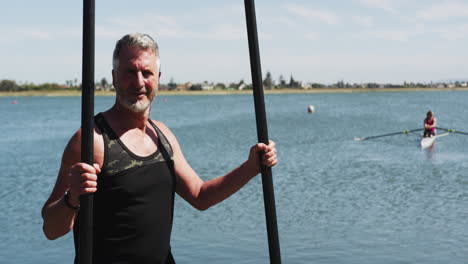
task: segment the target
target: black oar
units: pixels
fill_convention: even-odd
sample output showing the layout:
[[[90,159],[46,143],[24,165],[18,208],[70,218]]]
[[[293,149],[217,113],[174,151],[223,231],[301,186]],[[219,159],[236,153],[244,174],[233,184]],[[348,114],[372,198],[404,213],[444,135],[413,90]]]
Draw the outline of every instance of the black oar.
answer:
[[[436,129],[439,129],[444,130],[450,133],[456,133],[461,134],[468,135],[468,133],[467,132],[457,131],[458,130],[444,128],[436,127]]]
[[[354,140],[364,140],[378,138],[387,136],[391,136],[401,134],[406,134],[418,131],[420,131],[425,130],[422,128],[420,129],[407,130],[403,131],[397,132],[387,134],[372,136],[361,138],[354,138]]]
[[[93,137],[94,125],[93,121],[94,111],[94,53],[95,31],[95,0],[83,0],[83,37],[82,70],[82,113],[81,126],[82,132],[81,155],[81,161],[90,165],[94,164],[93,145],[94,142]],[[93,233],[93,196],[90,194],[80,196],[79,227],[78,260],[79,264],[88,264],[92,263]]]
[[[249,49],[254,98],[255,106],[258,141],[267,144],[269,143],[267,128],[267,124],[263,92],[262,77],[259,50],[255,11],[255,7],[254,0],[244,0],[247,26]],[[270,262],[277,264],[281,263],[280,249],[278,236],[275,201],[271,168],[269,167],[262,166],[262,179],[265,211],[268,237],[269,246]]]

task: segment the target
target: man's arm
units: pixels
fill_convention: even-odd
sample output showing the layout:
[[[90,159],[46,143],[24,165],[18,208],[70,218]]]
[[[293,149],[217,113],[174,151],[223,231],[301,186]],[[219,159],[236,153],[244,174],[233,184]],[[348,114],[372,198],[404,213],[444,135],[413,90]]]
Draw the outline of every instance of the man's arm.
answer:
[[[223,176],[204,182],[196,173],[187,162],[175,137],[169,129],[163,123],[158,122],[159,127],[161,128],[171,144],[174,154],[175,171],[177,176],[177,185],[176,189],[177,193],[194,207],[200,210],[205,210],[229,197],[240,189],[255,176],[260,173],[260,164],[262,163],[267,166],[273,166],[277,164],[276,149],[273,141],[268,146],[262,143],[256,144],[250,149],[249,158],[238,167]],[[259,152],[265,152],[261,161],[259,160],[258,155]]]
[[[80,162],[81,156],[81,129],[69,140],[63,154],[60,168],[54,188],[50,196],[42,208],[43,228],[43,232],[48,239],[55,239],[64,235],[72,229],[77,212],[67,205],[64,198],[64,194],[68,191],[69,195],[68,203],[73,207],[79,207],[79,195],[86,193],[91,193],[96,191],[96,176],[100,171],[99,169],[102,164],[102,162],[94,167]],[[95,162],[100,153],[100,149],[95,145]],[[95,143],[100,140],[98,139],[95,132]]]

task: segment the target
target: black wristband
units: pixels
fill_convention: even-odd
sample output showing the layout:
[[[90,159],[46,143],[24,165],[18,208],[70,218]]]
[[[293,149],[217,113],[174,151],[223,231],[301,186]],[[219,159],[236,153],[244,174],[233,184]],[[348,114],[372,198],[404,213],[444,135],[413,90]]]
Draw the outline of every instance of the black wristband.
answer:
[[[74,206],[69,202],[70,194],[69,196],[69,191],[67,191],[64,196],[64,201],[67,207],[68,207],[76,212],[78,212],[80,208],[80,206],[74,207],[76,206]]]

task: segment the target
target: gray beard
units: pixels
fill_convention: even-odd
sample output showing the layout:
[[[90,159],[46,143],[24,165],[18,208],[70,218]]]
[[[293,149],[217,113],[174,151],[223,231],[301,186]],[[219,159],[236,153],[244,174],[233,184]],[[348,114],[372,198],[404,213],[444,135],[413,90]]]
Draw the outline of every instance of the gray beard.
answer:
[[[149,100],[145,103],[138,101],[134,103],[131,103],[127,101],[125,103],[132,111],[136,113],[140,113],[145,111],[150,107],[151,103]]]
[[[117,95],[117,100],[126,108],[130,110],[135,113],[140,113],[145,111],[151,106],[152,100],[144,101],[146,102],[138,101],[134,102],[130,101],[126,98],[125,97],[118,94]]]
[[[148,101],[144,103],[140,101],[134,102],[129,101],[125,96],[125,95],[120,94],[118,90],[117,91],[117,97],[121,99],[118,99],[126,108],[134,112],[135,113],[140,113],[145,111],[150,107],[153,100],[153,99],[148,98]]]

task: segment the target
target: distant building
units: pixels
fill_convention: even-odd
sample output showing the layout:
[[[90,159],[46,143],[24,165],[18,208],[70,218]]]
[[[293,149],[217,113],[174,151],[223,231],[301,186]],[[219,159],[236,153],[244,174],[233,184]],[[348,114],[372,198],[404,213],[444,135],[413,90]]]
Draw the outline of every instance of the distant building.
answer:
[[[243,82],[242,84],[240,84],[237,88],[237,90],[242,90],[247,87]]]
[[[95,90],[98,91],[115,91],[115,89],[113,85],[111,84],[106,84],[104,85],[100,84],[96,84],[95,86]]]
[[[209,83],[205,81],[205,83],[204,81],[201,85],[201,90],[213,90],[214,86],[214,85]]]
[[[176,89],[177,90],[184,91],[191,90],[193,86],[193,84],[189,82],[182,84],[177,84]]]

